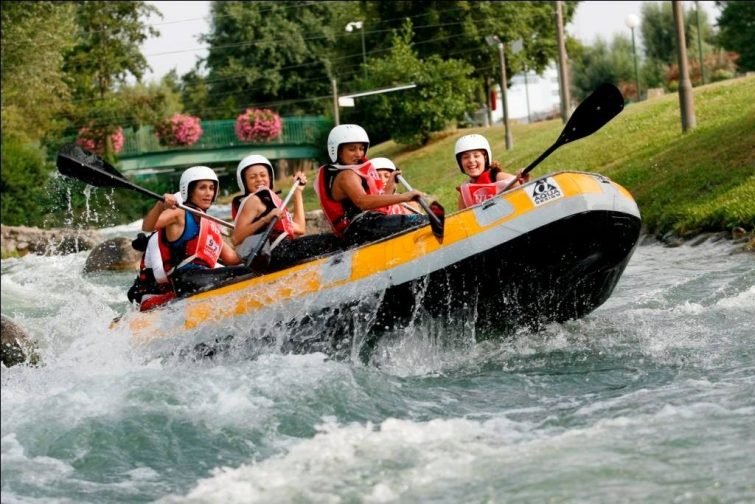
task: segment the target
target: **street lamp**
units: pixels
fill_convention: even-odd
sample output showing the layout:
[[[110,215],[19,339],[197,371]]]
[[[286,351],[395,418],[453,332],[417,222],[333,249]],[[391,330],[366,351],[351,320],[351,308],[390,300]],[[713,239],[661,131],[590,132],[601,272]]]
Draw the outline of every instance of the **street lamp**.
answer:
[[[497,45],[499,53],[501,72],[501,80],[500,84],[501,88],[501,96],[503,111],[503,119],[505,131],[505,143],[507,151],[513,149],[513,142],[509,124],[507,98],[507,84],[504,45],[497,35],[489,35],[484,38],[490,46]]]
[[[636,82],[637,92],[637,101],[640,101],[641,97],[640,83],[638,69],[637,57],[635,41],[635,29],[640,25],[640,20],[638,16],[634,14],[629,14],[625,20],[626,25],[630,28],[632,35],[632,42],[634,62],[634,66]]]
[[[367,77],[366,55],[365,40],[363,25],[363,21],[354,21],[348,23],[345,28],[346,31],[350,33],[356,30],[360,30],[361,34],[362,53],[363,59],[363,66],[365,78]]]

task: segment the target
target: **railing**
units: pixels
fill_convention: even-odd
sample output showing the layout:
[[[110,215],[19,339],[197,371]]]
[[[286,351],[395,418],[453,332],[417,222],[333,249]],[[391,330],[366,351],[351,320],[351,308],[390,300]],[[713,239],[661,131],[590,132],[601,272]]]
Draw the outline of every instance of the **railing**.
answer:
[[[192,151],[218,149],[256,144],[252,142],[244,142],[238,139],[235,134],[235,120],[209,120],[200,122],[204,133],[198,142],[190,146],[166,146],[160,145],[152,126],[143,126],[136,132],[129,130],[123,133],[125,138],[123,150],[118,154],[118,158],[126,158],[148,153],[172,151]],[[259,142],[266,145],[324,145],[324,137],[333,125],[332,120],[323,116],[298,116],[294,117],[282,117],[282,132],[280,136],[268,142]]]

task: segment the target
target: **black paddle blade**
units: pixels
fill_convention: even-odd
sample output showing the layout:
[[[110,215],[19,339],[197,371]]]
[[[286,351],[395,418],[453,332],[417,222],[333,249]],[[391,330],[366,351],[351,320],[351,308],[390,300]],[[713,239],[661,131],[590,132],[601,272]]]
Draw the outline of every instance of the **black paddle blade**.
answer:
[[[429,214],[431,229],[434,235],[438,240],[442,241],[444,234],[445,210],[441,204],[434,200],[429,206]]]
[[[598,130],[624,109],[624,99],[619,90],[609,82],[600,86],[578,106],[568,121],[557,143],[561,144],[573,141],[589,135]]]
[[[113,167],[100,157],[76,144],[71,143],[65,145],[59,150],[56,163],[59,172],[63,175],[74,178],[91,185],[99,187],[122,187],[131,188],[122,175]]]

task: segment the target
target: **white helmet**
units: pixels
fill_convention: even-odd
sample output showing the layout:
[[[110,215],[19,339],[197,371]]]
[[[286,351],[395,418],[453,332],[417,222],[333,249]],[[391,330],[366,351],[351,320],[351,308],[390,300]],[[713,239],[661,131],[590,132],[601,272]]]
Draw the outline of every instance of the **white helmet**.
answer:
[[[247,156],[240,161],[237,168],[236,173],[237,182],[240,189],[244,194],[249,193],[244,182],[243,173],[245,169],[253,165],[260,164],[267,166],[270,182],[270,188],[272,191],[274,184],[274,170],[272,164],[265,156],[254,154]]]
[[[477,134],[471,134],[460,137],[455,144],[455,151],[454,151],[456,159],[461,171],[463,172],[463,168],[461,167],[460,156],[463,152],[474,150],[483,150],[487,153],[486,169],[492,161],[492,152],[488,141],[484,136]]]
[[[180,193],[184,202],[190,202],[189,185],[193,182],[203,180],[210,180],[214,182],[215,188],[213,199],[213,203],[217,198],[219,190],[219,180],[216,174],[211,168],[204,166],[195,166],[189,168],[182,173],[180,180]]]
[[[365,155],[370,143],[369,138],[366,132],[361,126],[354,124],[343,124],[333,128],[329,134],[327,144],[329,157],[333,163],[337,162],[338,156],[338,149],[341,144],[352,143],[365,143]]]
[[[387,170],[394,171],[397,169],[394,163],[390,159],[383,157],[379,157],[370,160],[373,167],[377,170]]]

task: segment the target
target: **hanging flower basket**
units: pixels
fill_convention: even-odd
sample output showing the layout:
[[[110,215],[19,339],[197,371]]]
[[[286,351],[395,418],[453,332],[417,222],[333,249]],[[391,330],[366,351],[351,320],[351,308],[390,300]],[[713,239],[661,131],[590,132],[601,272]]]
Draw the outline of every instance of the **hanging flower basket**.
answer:
[[[79,131],[76,143],[85,149],[97,154],[101,155],[105,154],[107,133],[105,128],[101,127],[82,127]],[[112,144],[113,152],[117,154],[122,150],[125,140],[123,130],[119,125],[110,135],[110,139]]]
[[[154,126],[155,135],[158,139],[160,144],[164,146],[190,146],[197,142],[201,137],[203,133],[201,126],[201,122],[199,117],[182,114],[175,114],[172,116],[162,121]]]
[[[269,109],[252,109],[250,108],[236,118],[235,132],[238,139],[245,142],[268,142],[280,136],[282,129],[282,122],[279,115]]]

